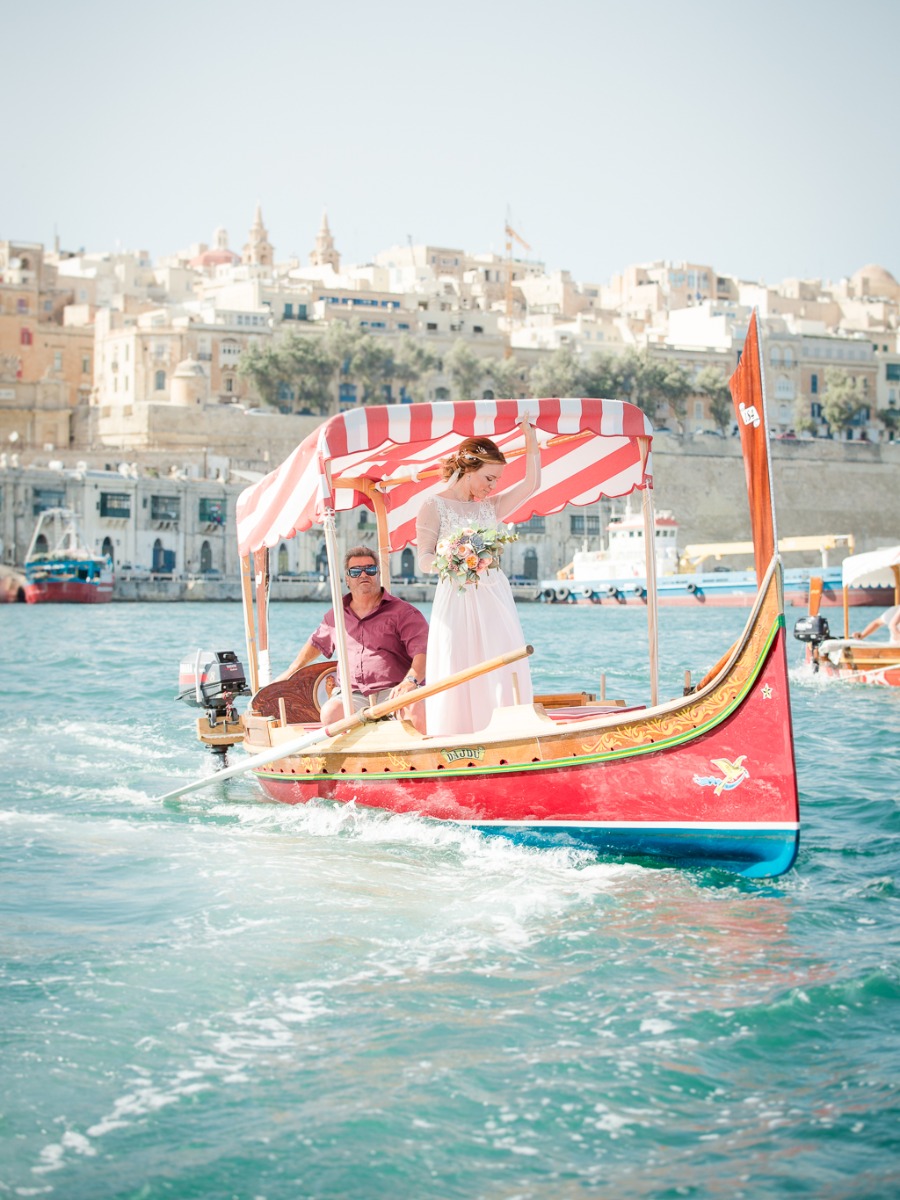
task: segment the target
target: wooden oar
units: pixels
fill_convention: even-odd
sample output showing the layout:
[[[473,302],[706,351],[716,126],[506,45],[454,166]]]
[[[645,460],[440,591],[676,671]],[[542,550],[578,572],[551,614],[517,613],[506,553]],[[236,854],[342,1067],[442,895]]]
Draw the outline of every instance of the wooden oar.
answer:
[[[823,590],[823,579],[820,577],[810,577],[809,592],[808,615],[813,616],[818,615],[821,603]]]
[[[501,655],[394,698],[362,710],[329,725],[251,756],[245,761],[183,786],[159,797],[159,801],[168,801],[223,780],[242,774],[273,761],[299,753],[319,742],[338,736],[367,721],[373,721],[479,676],[515,662],[533,653],[533,646],[527,645],[517,650]]]

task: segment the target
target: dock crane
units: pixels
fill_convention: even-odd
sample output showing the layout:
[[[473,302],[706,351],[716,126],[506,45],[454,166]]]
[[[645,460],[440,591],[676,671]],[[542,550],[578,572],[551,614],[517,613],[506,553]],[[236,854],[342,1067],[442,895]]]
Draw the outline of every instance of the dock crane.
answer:
[[[508,358],[512,356],[511,337],[513,302],[513,240],[517,241],[526,251],[531,251],[531,246],[512,228],[508,218],[505,224],[506,246],[506,288],[505,292],[506,332],[506,343],[503,357]]]

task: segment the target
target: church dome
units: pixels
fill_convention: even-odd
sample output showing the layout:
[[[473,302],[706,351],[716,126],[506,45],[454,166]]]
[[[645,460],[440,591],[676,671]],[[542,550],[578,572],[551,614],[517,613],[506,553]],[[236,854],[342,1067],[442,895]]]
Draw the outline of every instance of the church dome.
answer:
[[[850,280],[857,296],[900,297],[900,285],[891,273],[885,268],[877,264],[867,264],[854,273]]]

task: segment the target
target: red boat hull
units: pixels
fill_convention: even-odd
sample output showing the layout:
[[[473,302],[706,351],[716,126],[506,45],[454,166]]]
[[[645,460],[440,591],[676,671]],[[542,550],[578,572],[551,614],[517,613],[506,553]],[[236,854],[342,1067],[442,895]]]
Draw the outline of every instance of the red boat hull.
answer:
[[[460,823],[530,841],[584,841],[617,852],[696,860],[753,875],[779,874],[793,864],[799,840],[799,810],[794,766],[783,616],[775,608],[773,580],[768,611],[759,612],[734,663],[708,688],[668,709],[619,718],[612,724],[588,720],[566,725],[512,746],[491,741],[487,730],[465,746],[409,752],[366,754],[362,749],[277,762],[254,772],[264,791],[273,800],[294,804],[319,798]]]
[[[112,600],[114,583],[93,583],[74,580],[65,581],[44,581],[27,583],[24,588],[26,602],[30,604],[47,603],[105,603]]]

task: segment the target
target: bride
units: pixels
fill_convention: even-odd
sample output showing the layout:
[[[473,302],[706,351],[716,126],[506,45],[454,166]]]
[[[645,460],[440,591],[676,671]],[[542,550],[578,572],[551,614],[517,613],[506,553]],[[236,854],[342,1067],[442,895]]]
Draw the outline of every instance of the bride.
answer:
[[[496,530],[536,491],[540,483],[540,452],[535,429],[523,421],[527,457],[525,479],[505,491],[498,492],[506,459],[494,442],[486,438],[468,438],[442,465],[447,488],[423,502],[417,521],[418,564],[423,572],[434,573],[437,544],[463,527]],[[432,682],[523,645],[524,638],[510,584],[501,568],[484,570],[477,583],[459,589],[456,580],[441,577],[437,585],[428,635],[427,674]],[[473,733],[486,727],[496,707],[531,702],[533,693],[528,665],[524,659],[426,699],[426,727],[429,735]],[[516,677],[518,700],[514,692],[513,673]]]

